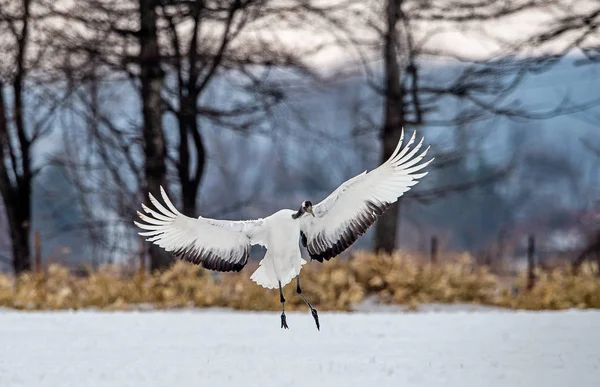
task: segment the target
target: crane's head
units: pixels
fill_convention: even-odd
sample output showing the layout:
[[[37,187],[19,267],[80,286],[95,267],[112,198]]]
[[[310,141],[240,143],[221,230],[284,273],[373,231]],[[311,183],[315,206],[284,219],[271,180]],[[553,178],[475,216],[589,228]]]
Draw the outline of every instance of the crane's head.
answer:
[[[291,216],[295,219],[299,218],[305,214],[310,214],[314,217],[315,216],[313,211],[312,202],[308,200],[304,200],[306,201],[303,201],[297,213],[296,213]]]
[[[308,200],[304,200],[306,201],[303,201],[301,207],[304,211],[305,213],[309,213],[314,217],[313,209],[312,206],[312,202]]]

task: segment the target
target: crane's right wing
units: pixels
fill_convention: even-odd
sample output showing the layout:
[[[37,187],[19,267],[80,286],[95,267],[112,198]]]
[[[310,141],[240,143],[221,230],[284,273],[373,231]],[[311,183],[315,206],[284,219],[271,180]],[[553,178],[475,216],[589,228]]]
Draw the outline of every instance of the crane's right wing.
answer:
[[[153,210],[142,203],[142,208],[148,215],[138,212],[137,213],[142,222],[133,222],[140,228],[147,231],[138,233],[142,236],[147,237],[147,240],[180,258],[195,264],[199,264],[208,269],[224,272],[233,271],[240,271],[248,262],[251,244],[264,244],[259,238],[265,222],[261,219],[248,221],[233,221],[219,220],[200,217],[196,219],[181,214],[170,201],[163,188],[161,186],[160,191],[166,207],[150,194],[150,200],[157,210]]]
[[[388,160],[377,168],[368,173],[364,172],[348,180],[340,186],[325,199],[313,207],[314,217],[306,216],[301,218],[301,233],[302,243],[307,249],[312,259],[322,262],[336,256],[349,247],[356,241],[358,237],[366,232],[386,210],[423,177],[428,173],[423,171],[433,160],[423,161],[429,148],[420,153],[423,139],[411,150],[411,146],[415,140],[415,132],[403,148],[404,131],[395,150]]]

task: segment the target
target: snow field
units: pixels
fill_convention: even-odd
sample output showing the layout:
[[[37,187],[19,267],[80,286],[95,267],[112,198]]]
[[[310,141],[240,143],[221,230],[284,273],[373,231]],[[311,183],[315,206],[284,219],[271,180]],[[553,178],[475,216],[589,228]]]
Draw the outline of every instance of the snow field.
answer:
[[[317,331],[309,313],[287,313],[290,330],[281,330],[279,313],[248,313],[214,310],[197,311],[109,312],[18,312],[0,310],[0,387],[126,387],[276,386],[381,387],[385,386],[536,387],[566,386],[591,387],[600,386],[600,311],[575,311],[555,312],[465,311],[418,313],[320,313],[321,331]]]

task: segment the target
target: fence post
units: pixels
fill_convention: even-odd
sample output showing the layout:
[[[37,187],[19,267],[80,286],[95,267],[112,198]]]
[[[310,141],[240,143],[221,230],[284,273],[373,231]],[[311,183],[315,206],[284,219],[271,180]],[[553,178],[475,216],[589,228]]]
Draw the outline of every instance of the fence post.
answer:
[[[528,266],[527,286],[527,290],[532,290],[535,284],[535,239],[534,235],[530,235],[528,239],[528,246],[527,255],[528,263],[527,268]]]
[[[41,236],[39,231],[35,231],[34,246],[34,267],[35,273],[38,277],[40,275],[42,271],[41,252]]]
[[[142,281],[144,280],[146,272],[146,258],[145,260],[146,252],[146,245],[144,239],[141,238],[139,239],[140,243],[139,257],[140,259],[139,270],[139,274]]]
[[[44,280],[42,276],[41,249],[41,235],[39,231],[36,231],[34,237],[34,265],[35,279],[37,298],[36,296],[37,307],[39,308],[43,305],[45,298],[45,287]]]
[[[430,259],[432,264],[436,264],[438,259],[438,241],[436,236],[431,237],[430,254]]]

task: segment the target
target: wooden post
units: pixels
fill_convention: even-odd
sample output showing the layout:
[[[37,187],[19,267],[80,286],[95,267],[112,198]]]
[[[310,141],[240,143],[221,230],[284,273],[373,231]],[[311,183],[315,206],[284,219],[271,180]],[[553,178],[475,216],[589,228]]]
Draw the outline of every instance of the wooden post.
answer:
[[[535,254],[535,237],[531,234],[528,239],[528,248],[527,252],[528,266],[527,290],[532,290],[535,284],[535,258],[534,260]]]
[[[436,264],[438,259],[438,241],[436,236],[431,237],[430,255],[430,259],[432,264]]]
[[[139,238],[140,245],[139,246],[139,264],[137,278],[134,279],[137,284],[138,290],[143,300],[145,300],[146,296],[145,284],[146,280],[146,246],[145,242],[143,238]]]
[[[140,258],[139,271],[140,278],[143,282],[146,272],[146,258],[145,260],[146,252],[146,245],[144,239],[140,238],[140,246],[139,255],[140,253],[139,260]]]
[[[41,236],[39,231],[35,232],[34,246],[35,250],[34,255],[34,266],[35,274],[39,276],[40,275],[42,271],[41,252]]]
[[[43,302],[45,299],[45,288],[43,283],[41,263],[41,236],[39,231],[36,231],[34,237],[34,268],[36,285],[37,299],[36,298],[38,308],[42,306]]]

